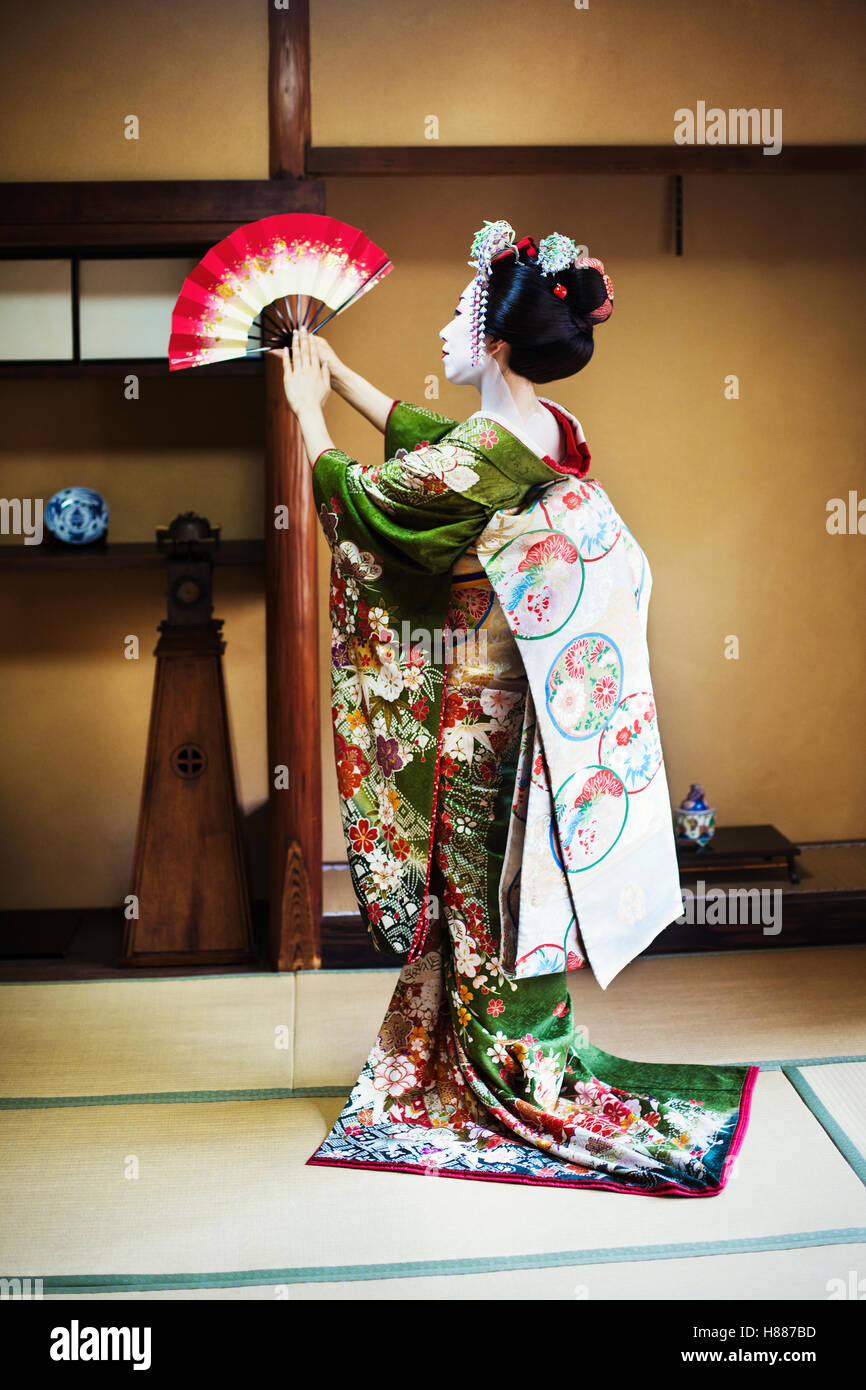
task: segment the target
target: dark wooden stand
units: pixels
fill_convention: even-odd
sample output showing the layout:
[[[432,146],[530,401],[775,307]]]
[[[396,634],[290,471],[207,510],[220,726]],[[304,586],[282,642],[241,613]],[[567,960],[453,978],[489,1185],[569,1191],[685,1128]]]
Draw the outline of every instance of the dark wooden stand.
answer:
[[[122,965],[133,966],[254,962],[248,892],[239,823],[222,667],[222,619],[204,623],[181,626],[162,621],[156,653],[156,673],[131,891],[138,900],[139,918],[127,921]]]
[[[702,874],[734,869],[766,869],[775,861],[786,860],[789,880],[793,883],[799,882],[793,858],[800,853],[799,847],[784,836],[773,825],[752,825],[748,826],[725,826],[717,828],[712,839],[703,847],[677,836],[676,841],[678,864],[681,874]]]

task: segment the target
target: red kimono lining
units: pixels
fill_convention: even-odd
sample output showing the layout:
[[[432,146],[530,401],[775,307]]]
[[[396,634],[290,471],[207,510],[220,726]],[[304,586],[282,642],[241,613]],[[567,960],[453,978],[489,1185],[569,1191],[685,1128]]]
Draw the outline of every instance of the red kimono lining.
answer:
[[[591,453],[586,443],[578,439],[572,422],[565,414],[547,402],[541,402],[553,414],[559,425],[566,451],[563,461],[558,463],[549,456],[543,456],[543,461],[558,473],[584,477],[588,472],[591,460]]]

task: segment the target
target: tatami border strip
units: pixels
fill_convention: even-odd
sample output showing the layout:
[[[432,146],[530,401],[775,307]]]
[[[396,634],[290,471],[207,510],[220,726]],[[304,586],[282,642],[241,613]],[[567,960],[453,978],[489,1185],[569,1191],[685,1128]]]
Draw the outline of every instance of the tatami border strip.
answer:
[[[343,1086],[322,1086],[306,1088],[271,1088],[216,1091],[191,1091],[47,1097],[0,1097],[0,1110],[12,1110],[112,1105],[177,1104],[315,1098],[346,1098],[352,1088],[351,1083]]]
[[[350,1082],[343,1085],[317,1086],[298,1088],[274,1088],[104,1094],[50,1097],[0,1097],[0,1110],[17,1110],[51,1108],[65,1108],[110,1105],[212,1103],[242,1101],[330,1098],[347,1098],[354,1084]],[[747,1064],[757,1066],[761,1071],[782,1070],[800,1091],[792,1072],[797,1067],[838,1063],[866,1061],[866,1055],[860,1055],[772,1060]],[[810,1095],[800,1094],[818,1118],[822,1103],[804,1080]],[[840,1129],[840,1134],[847,1144],[851,1143]],[[866,1176],[858,1170],[858,1174],[866,1183]],[[836,1124],[826,1111],[827,1120]]]
[[[0,1110],[16,1110],[50,1108],[63,1108],[110,1105],[211,1103],[241,1101],[330,1098],[348,1097],[354,1083],[349,1082],[342,1085],[320,1086],[297,1088],[276,1088],[104,1094],[48,1097],[0,1097]],[[788,1069],[804,1066],[866,1061],[866,1054],[859,1055],[772,1060],[738,1065],[755,1065],[762,1071],[781,1070],[796,1084]],[[810,1086],[809,1091],[815,1103],[811,1104],[808,1097],[803,1097],[817,1116],[816,1106],[821,1104]]]
[[[814,1115],[834,1144],[863,1183],[866,1184],[866,1159],[835,1116],[830,1111],[814,1090],[805,1076],[794,1064],[781,1068],[808,1108]]]
[[[866,1062],[866,1052],[851,1052],[851,1054],[841,1054],[837,1056],[784,1056],[768,1062],[750,1062],[750,1066],[758,1066],[762,1072],[776,1072],[784,1070],[785,1066],[825,1066],[835,1062]],[[734,1066],[738,1063],[728,1062],[727,1066]]]
[[[64,1294],[72,1296],[102,1292],[135,1292],[314,1283],[329,1283],[503,1272],[621,1262],[635,1262],[741,1253],[745,1254],[819,1246],[863,1243],[866,1239],[866,1226],[700,1242],[621,1247],[396,1263],[177,1274],[93,1275],[43,1276],[43,1294]]]

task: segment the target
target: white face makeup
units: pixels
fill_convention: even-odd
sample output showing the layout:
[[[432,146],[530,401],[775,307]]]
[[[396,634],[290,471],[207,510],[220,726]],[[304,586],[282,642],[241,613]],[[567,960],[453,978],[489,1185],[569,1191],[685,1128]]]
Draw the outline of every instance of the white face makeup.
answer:
[[[470,317],[471,295],[474,279],[466,287],[460,297],[455,315],[441,331],[439,335],[443,343],[443,371],[448,380],[457,384],[479,385],[485,362],[473,365],[471,360]]]
[[[475,386],[480,394],[483,413],[499,420],[540,456],[550,456],[558,461],[563,454],[559,428],[550,412],[536,402],[535,408],[525,415],[519,409],[497,358],[488,352],[479,364],[472,364],[470,321],[473,280],[465,288],[460,297],[454,316],[439,332],[443,345],[443,371],[448,382]],[[524,401],[524,408],[528,408],[532,397]]]

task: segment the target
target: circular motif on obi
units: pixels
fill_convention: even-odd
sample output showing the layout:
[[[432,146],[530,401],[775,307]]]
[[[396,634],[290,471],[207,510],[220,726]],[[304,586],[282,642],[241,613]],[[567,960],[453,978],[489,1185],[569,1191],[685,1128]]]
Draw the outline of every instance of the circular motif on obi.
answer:
[[[541,507],[551,526],[563,528],[576,543],[582,559],[587,562],[598,560],[608,553],[617,542],[622,528],[618,515],[607,497],[594,483],[572,480],[552,485],[529,509],[529,512]]]
[[[538,945],[516,960],[514,973],[517,978],[532,977],[542,975],[562,973],[566,968],[566,955],[564,949],[555,943],[547,942]]]
[[[614,640],[601,632],[589,632],[572,639],[560,652],[552,663],[545,682],[545,692],[548,711],[557,731],[570,740],[584,740],[602,733],[619,701],[623,676],[623,659]]]
[[[548,941],[537,944],[516,960],[514,973],[516,977],[525,977],[564,972],[584,967],[587,962],[578,948],[576,916],[572,913],[562,946],[558,942]]]
[[[518,639],[537,640],[557,632],[572,616],[580,599],[584,582],[583,562],[575,543],[562,532],[545,529],[522,534],[506,543],[492,558],[488,572],[496,585],[502,607],[509,615],[513,632]]]
[[[658,731],[656,709],[652,692],[632,692],[621,700],[599,740],[598,759],[617,773],[630,793],[640,792],[649,785],[662,763],[662,749]]]
[[[568,776],[555,796],[556,820],[565,863],[563,864],[553,834],[553,821],[550,830],[551,848],[557,863],[569,873],[580,872],[601,861],[610,851],[622,833],[628,813],[628,795],[622,780],[608,767],[590,766]]]

